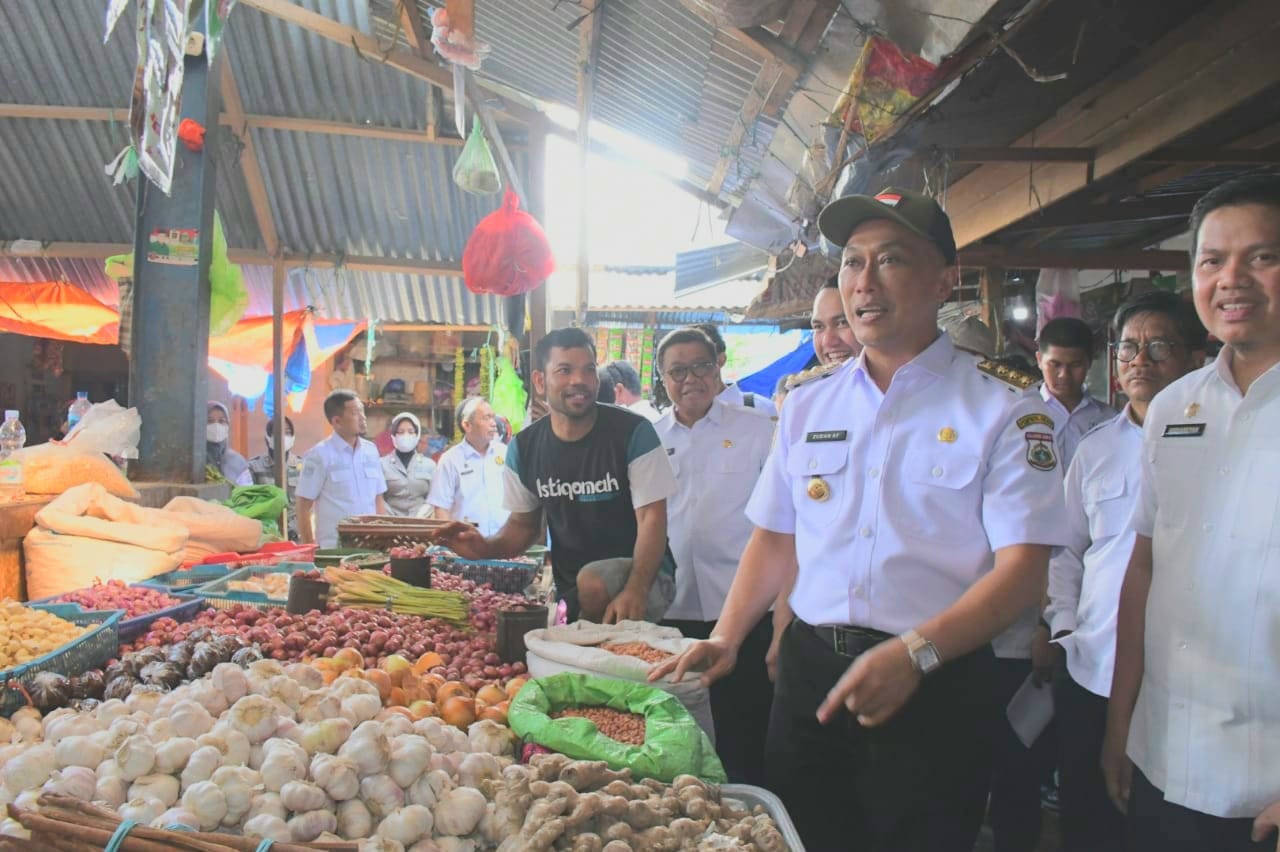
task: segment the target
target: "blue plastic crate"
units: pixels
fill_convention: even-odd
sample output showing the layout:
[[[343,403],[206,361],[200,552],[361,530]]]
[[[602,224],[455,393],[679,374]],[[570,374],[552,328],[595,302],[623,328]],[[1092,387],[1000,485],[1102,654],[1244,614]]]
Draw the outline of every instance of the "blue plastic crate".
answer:
[[[178,600],[178,604],[131,618],[122,620],[117,624],[120,643],[130,642],[147,632],[151,625],[158,619],[167,617],[179,622],[190,621],[206,604],[194,595],[173,593],[164,588],[151,585],[147,581],[130,585],[163,591]],[[62,594],[28,602],[30,606],[54,604]]]
[[[199,587],[194,594],[213,608],[230,609],[238,605],[250,606],[262,609],[285,606],[287,598],[272,598],[263,593],[230,590],[229,584],[275,573],[291,574],[298,570],[308,571],[315,567],[313,563],[305,562],[287,562],[269,566],[250,566],[231,573],[219,579]]]
[[[117,654],[119,644],[118,625],[124,614],[123,610],[86,611],[76,604],[34,604],[30,608],[43,610],[81,626],[97,625],[95,629],[57,650],[24,664],[0,672],[0,715],[7,716],[26,704],[24,696],[16,687],[17,682],[28,686],[36,675],[45,672],[54,672],[70,677],[101,666]]]
[[[234,570],[224,564],[196,565],[189,569],[177,570],[152,577],[138,584],[171,593],[190,593],[200,586],[213,581],[227,577]]]

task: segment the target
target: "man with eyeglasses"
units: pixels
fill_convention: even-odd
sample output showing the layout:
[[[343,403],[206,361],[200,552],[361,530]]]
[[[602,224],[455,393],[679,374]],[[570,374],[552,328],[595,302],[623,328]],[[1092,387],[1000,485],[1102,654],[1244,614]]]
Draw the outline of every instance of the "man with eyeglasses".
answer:
[[[1081,441],[1065,477],[1066,519],[1070,542],[1050,560],[1046,619],[1055,642],[1066,655],[1066,675],[1054,681],[1060,775],[1059,800],[1065,852],[1119,852],[1125,848],[1124,817],[1108,798],[1099,760],[1104,735],[1115,651],[1115,631],[1121,586],[1136,535],[1126,528],[1135,500],[1141,476],[1144,419],[1155,394],[1202,363],[1207,335],[1190,304],[1168,291],[1154,290],[1135,297],[1119,308],[1112,323],[1116,341],[1112,346],[1119,382],[1129,402],[1118,416],[1094,428]]]
[[[676,475],[678,491],[668,502],[668,534],[677,567],[675,597],[663,621],[688,637],[707,639],[716,625],[752,530],[745,508],[770,451],[774,429],[772,418],[761,410],[728,405],[716,398],[718,368],[714,346],[700,329],[688,328],[671,332],[659,344],[656,355],[666,391],[674,405],[654,424]],[[711,686],[711,707],[715,725],[717,748],[731,782],[763,784],[763,751],[773,690],[764,664],[771,637],[771,620],[766,614],[747,635],[734,672]]]

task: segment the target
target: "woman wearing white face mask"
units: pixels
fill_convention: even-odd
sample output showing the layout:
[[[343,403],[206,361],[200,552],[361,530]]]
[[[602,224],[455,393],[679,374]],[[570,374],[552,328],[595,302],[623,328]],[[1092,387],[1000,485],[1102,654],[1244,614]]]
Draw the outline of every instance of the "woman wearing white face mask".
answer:
[[[285,436],[284,440],[287,505],[287,515],[288,535],[291,540],[298,540],[295,508],[295,491],[301,467],[301,459],[291,452],[294,444],[294,425],[289,417],[284,417]],[[250,458],[248,462],[254,485],[275,485],[274,457],[276,444],[272,432],[273,420],[267,420],[265,441],[268,452]]]
[[[237,452],[229,447],[229,411],[225,405],[216,401],[210,401],[207,408],[206,445],[206,462],[220,473],[222,477],[234,486],[253,485],[253,480],[246,459]]]
[[[419,421],[412,413],[402,412],[393,417],[390,428],[395,446],[394,451],[382,458],[383,471],[387,484],[387,490],[384,497],[389,513],[396,516],[416,517],[418,512],[425,504],[431,480],[436,470],[436,462],[418,451],[421,429]]]

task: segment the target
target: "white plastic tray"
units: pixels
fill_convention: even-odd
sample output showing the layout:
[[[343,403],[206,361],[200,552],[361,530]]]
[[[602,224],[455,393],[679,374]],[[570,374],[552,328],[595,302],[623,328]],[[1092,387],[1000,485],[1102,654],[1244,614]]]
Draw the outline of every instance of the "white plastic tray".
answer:
[[[763,788],[751,785],[735,784],[725,784],[720,786],[722,800],[726,798],[741,802],[750,811],[757,805],[761,805],[773,819],[791,852],[804,852],[804,847],[797,832],[781,800],[773,793]]]

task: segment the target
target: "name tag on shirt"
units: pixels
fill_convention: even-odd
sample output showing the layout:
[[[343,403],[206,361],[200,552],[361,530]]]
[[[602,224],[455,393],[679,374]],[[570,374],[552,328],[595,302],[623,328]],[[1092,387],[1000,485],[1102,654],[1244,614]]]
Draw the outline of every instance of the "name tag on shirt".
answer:
[[[670,456],[674,455],[676,451],[675,448],[667,448],[666,452],[668,456]]]
[[[1168,438],[1199,437],[1204,435],[1207,424],[1203,423],[1192,423],[1188,424],[1167,424],[1162,436]]]
[[[805,443],[839,442],[847,440],[848,430],[836,430],[834,431],[826,431],[810,432],[806,434]]]
[[[460,471],[460,476],[463,476],[471,474],[475,472],[472,468],[467,468]]]

